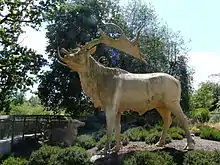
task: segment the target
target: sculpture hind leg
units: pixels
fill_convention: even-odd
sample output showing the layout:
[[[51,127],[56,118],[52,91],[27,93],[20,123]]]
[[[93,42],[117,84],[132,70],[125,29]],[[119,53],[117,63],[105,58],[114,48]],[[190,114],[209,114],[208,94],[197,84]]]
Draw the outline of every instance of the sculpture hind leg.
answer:
[[[187,140],[187,144],[185,148],[184,149],[190,150],[194,149],[195,145],[195,143],[193,139],[190,134],[188,126],[188,123],[186,118],[183,112],[179,102],[171,102],[168,104],[166,104],[167,108],[171,109],[170,110],[176,117],[181,123],[182,126],[185,131]]]
[[[164,107],[159,107],[161,108],[157,108],[157,110],[161,116],[163,120],[163,128],[161,136],[159,140],[156,144],[156,146],[157,146],[161,147],[165,145],[165,141],[167,134],[167,132],[169,128],[172,123],[171,113],[168,109]]]

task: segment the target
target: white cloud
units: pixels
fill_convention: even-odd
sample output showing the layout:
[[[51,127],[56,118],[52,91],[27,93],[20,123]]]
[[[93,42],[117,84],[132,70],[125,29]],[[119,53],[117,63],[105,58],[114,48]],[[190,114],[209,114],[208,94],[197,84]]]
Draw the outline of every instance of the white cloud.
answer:
[[[42,54],[45,59],[48,59],[46,54],[45,51],[47,43],[47,40],[45,36],[45,29],[43,28],[40,29],[40,31],[36,31],[36,30],[30,27],[25,27],[27,28],[22,29],[26,32],[20,36],[18,42],[19,43],[23,46],[27,46],[29,48],[34,49],[37,53]],[[26,98],[29,99],[33,94],[32,95],[31,91],[36,92],[37,90],[38,84],[34,84],[30,91],[26,92]],[[46,66],[47,67],[43,67],[44,70],[48,70],[50,68]]]
[[[214,52],[189,52],[189,57],[190,57],[189,61],[189,65],[194,68],[195,72],[194,76],[194,80],[193,85],[195,89],[197,89],[200,82],[201,83],[203,81],[210,80],[215,81],[215,82],[220,80],[220,78],[215,77],[217,79],[211,78],[208,76],[212,74],[216,74],[220,73],[220,55],[216,55],[218,54]]]
[[[36,30],[30,27],[25,27],[27,28],[24,28],[25,33],[23,34],[19,37],[19,41],[17,41],[22,43],[19,43],[23,46],[28,46],[26,47],[31,48],[37,51],[37,53],[44,55],[44,58],[48,58],[47,57],[45,53],[46,46],[47,44],[47,40],[45,36],[45,29],[43,28],[40,29],[40,31],[36,31]]]

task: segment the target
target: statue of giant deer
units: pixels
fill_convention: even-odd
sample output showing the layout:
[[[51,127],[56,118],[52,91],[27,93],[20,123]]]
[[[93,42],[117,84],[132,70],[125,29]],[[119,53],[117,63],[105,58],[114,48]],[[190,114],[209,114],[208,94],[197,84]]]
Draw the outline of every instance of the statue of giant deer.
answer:
[[[140,31],[137,33],[137,37],[131,42],[124,34],[118,39],[113,39],[108,36],[102,31],[100,38],[91,41],[82,46],[78,45],[75,49],[65,50],[63,47],[60,52],[58,48],[58,53],[59,57],[63,64],[69,68],[74,72],[78,72],[80,79],[82,88],[87,95],[89,96],[95,107],[98,107],[105,111],[106,115],[107,131],[107,137],[106,144],[104,148],[105,155],[109,151],[118,152],[122,146],[121,145],[120,135],[121,129],[121,114],[125,111],[130,110],[138,112],[141,115],[150,110],[155,108],[161,116],[164,124],[161,136],[159,140],[156,144],[158,146],[164,146],[168,130],[172,122],[171,113],[181,122],[186,133],[187,143],[185,149],[194,149],[194,145],[195,143],[190,134],[188,127],[188,123],[180,105],[181,93],[181,86],[179,80],[168,74],[164,73],[156,73],[134,74],[119,68],[112,68],[103,66],[92,57],[96,50],[96,45],[103,43],[111,47],[116,48],[133,56],[142,60],[144,60],[140,53],[138,46],[138,39]],[[116,145],[112,150],[110,149],[111,137],[114,130],[115,130],[116,140],[117,141]]]

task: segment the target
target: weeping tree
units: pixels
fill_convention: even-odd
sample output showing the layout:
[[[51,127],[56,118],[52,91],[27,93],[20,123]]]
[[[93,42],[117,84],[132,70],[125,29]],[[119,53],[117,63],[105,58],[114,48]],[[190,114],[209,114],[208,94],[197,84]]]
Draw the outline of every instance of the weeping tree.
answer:
[[[103,22],[111,22],[120,26],[126,35],[132,40],[140,27],[142,27],[142,29],[139,41],[141,51],[145,56],[148,63],[147,65],[141,61],[122,52],[118,52],[119,56],[115,63],[112,62],[112,57],[115,53],[114,49],[109,48],[102,44],[98,45],[97,50],[94,56],[97,60],[104,56],[105,66],[121,68],[133,73],[167,72],[179,78],[182,84],[182,102],[183,108],[186,112],[188,108],[187,94],[190,92],[191,86],[191,74],[187,65],[186,46],[179,34],[168,30],[168,27],[160,24],[153,8],[148,5],[135,1],[131,1],[127,6],[119,7],[117,1],[108,0],[108,1],[101,0],[101,1],[92,0],[90,1],[74,1],[70,3],[64,3],[56,10],[48,15],[48,23],[46,35],[49,41],[46,52],[52,61],[50,66],[51,70],[40,76],[40,81],[38,95],[44,105],[50,110],[59,111],[59,109],[64,109],[69,113],[76,116],[83,112],[90,110],[90,113],[94,109],[93,105],[87,97],[83,94],[80,84],[79,78],[77,73],[72,72],[67,68],[57,62],[57,47],[74,48],[78,42],[82,44],[86,42],[98,37],[97,27],[102,27],[105,32],[113,37],[117,37],[115,29],[114,30],[109,27],[103,26]]]

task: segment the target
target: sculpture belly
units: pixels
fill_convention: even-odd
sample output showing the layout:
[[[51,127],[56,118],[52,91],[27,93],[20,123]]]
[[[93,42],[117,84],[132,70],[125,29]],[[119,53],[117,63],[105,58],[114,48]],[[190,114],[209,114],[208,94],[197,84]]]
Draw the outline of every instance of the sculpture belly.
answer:
[[[136,89],[136,90],[134,89],[132,90],[123,90],[120,97],[120,105],[127,109],[146,109],[151,100],[151,98],[143,89],[141,90]]]
[[[122,86],[119,93],[120,95],[120,101],[119,99],[120,104],[120,106],[119,104],[120,109],[128,109],[140,112],[145,111],[146,111],[153,108],[155,102],[160,99],[160,95],[162,94],[157,93],[157,89],[156,91],[153,86],[146,80],[137,80],[133,79],[135,80],[127,80],[122,83]]]

